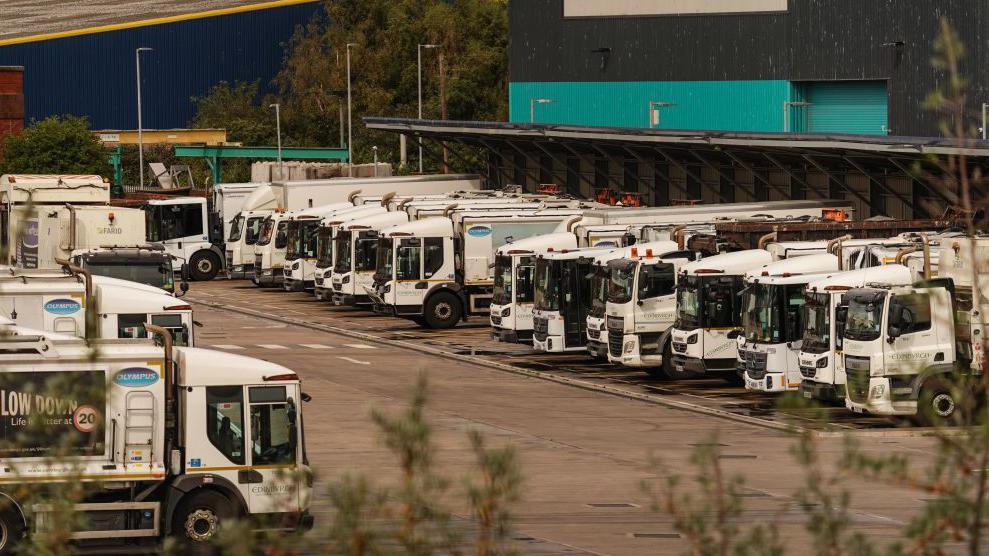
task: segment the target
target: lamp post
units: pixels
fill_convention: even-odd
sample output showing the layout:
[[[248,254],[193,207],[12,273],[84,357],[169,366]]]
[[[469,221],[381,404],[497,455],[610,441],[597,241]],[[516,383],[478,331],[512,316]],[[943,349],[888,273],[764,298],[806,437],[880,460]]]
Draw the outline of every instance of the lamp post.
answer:
[[[422,82],[422,49],[435,49],[440,47],[440,45],[434,44],[418,44],[417,55],[418,81],[418,117],[421,121],[423,117],[423,105]],[[424,170],[423,159],[423,149],[421,137],[417,137],[418,145],[419,173],[422,174]]]
[[[143,128],[141,88],[141,63],[140,53],[154,50],[148,47],[138,47],[135,52],[136,74],[137,96],[137,115],[138,131],[139,153],[139,170],[140,180],[139,187],[144,187],[143,147]]]
[[[982,120],[981,135],[983,140],[989,139],[989,131],[987,131],[987,115],[989,115],[989,103],[982,103]]]
[[[352,101],[351,78],[351,47],[358,45],[355,43],[346,43],[346,62],[347,84],[347,121],[348,135],[347,139],[348,155],[348,177],[353,177],[353,159],[352,136]]]
[[[661,101],[650,101],[649,106],[649,128],[657,128],[660,123],[660,111],[662,108],[675,107],[676,103]]]
[[[276,122],[277,148],[277,158],[279,169],[279,181],[285,181],[282,153],[282,145],[280,127],[280,103],[274,103],[269,106],[270,108],[274,108],[275,112]]]
[[[785,101],[783,104],[783,132],[785,133],[789,132],[789,109],[792,107],[807,107],[811,106],[811,102],[799,101]]]
[[[549,104],[557,102],[553,99],[538,98],[540,99],[530,99],[530,123],[535,123],[535,106],[538,104]]]

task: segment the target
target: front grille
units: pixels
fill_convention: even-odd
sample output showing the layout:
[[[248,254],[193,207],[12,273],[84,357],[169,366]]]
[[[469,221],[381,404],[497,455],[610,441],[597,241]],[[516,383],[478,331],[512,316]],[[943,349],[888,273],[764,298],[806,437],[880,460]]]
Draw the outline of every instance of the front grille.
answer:
[[[541,342],[546,340],[548,333],[548,319],[536,317],[533,321],[533,335],[535,339]]]
[[[817,373],[817,368],[812,366],[808,366],[800,365],[799,369],[803,377],[810,379],[815,378]]]
[[[500,326],[502,322],[502,318],[501,316],[491,315],[490,320],[492,325],[495,326]]]
[[[332,286],[334,291],[338,291],[336,292],[342,291],[342,283],[338,282],[333,282]]]
[[[846,362],[846,394],[853,402],[860,403],[865,403],[868,398],[868,394],[870,378],[870,373],[868,369],[854,369],[848,368]]]
[[[617,330],[623,333],[624,329],[624,318],[617,316],[607,316],[607,328],[610,330]]]
[[[682,353],[685,353],[687,349],[687,344],[682,342],[672,342],[672,346],[674,351]]]
[[[601,331],[597,329],[587,329],[587,335],[589,339],[592,339],[596,340],[600,338],[600,335]]]
[[[315,284],[319,286],[322,286],[324,282],[324,278],[322,276],[318,276],[318,274],[315,278]]]
[[[760,380],[764,378],[767,372],[766,368],[767,364],[768,354],[764,353],[750,351],[744,354],[744,360],[746,372],[749,377],[754,380]]]
[[[620,357],[622,354],[622,347],[624,336],[623,330],[615,330],[609,329],[608,334],[608,345],[610,354],[614,357]]]

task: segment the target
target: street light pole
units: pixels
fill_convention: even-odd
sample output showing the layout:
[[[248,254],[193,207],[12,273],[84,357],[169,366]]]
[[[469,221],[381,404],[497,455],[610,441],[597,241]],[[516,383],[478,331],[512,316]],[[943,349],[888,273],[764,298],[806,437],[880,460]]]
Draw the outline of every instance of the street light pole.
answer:
[[[422,81],[422,52],[423,48],[430,49],[434,49],[439,47],[439,45],[433,44],[418,44],[417,53],[418,83],[418,119],[422,121],[423,115],[423,104]],[[421,137],[417,137],[418,145],[419,173],[422,174],[424,170],[423,159],[423,147]]]
[[[553,99],[540,98],[538,99],[530,98],[530,123],[535,123],[535,108],[536,104],[549,104],[557,102]]]
[[[353,177],[353,159],[352,136],[352,102],[351,79],[351,47],[356,46],[356,43],[346,43],[346,62],[347,84],[347,124],[348,132],[347,142],[348,152],[348,177]]]
[[[660,109],[668,107],[675,107],[676,103],[660,101],[650,101],[649,106],[649,129],[658,128],[660,123]]]
[[[135,50],[136,74],[137,96],[137,115],[138,131],[139,153],[139,169],[140,181],[138,187],[144,187],[143,142],[143,128],[141,88],[141,71],[140,56],[141,52],[154,50],[148,47],[140,47]]]
[[[811,106],[811,102],[797,101],[785,101],[783,104],[783,132],[785,133],[789,132],[789,111],[790,107],[807,107]]]
[[[276,123],[277,147],[277,154],[279,170],[279,181],[286,181],[284,173],[284,170],[282,154],[282,145],[280,127],[280,103],[275,103],[268,106],[275,109]]]

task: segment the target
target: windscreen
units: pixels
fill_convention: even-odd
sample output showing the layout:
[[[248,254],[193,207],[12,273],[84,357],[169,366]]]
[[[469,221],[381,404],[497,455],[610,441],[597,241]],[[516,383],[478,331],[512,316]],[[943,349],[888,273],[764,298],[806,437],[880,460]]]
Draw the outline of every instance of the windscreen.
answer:
[[[261,227],[264,219],[261,217],[252,217],[247,219],[245,233],[245,243],[249,245],[253,245],[257,242]]]
[[[537,259],[535,267],[536,282],[535,286],[534,305],[536,309],[547,311],[559,311],[560,288],[561,284],[559,263],[545,259]]]
[[[351,242],[352,232],[338,229],[334,238],[334,249],[336,253],[336,261],[334,267],[334,273],[342,274],[352,271],[352,257]]]
[[[494,278],[494,288],[493,292],[492,303],[498,305],[503,305],[511,303],[513,298],[513,279],[512,256],[508,255],[498,255],[495,257]]]
[[[592,300],[589,315],[598,318],[604,317],[608,298],[608,288],[610,277],[608,269],[606,265],[595,265],[593,270],[592,287]]]
[[[259,231],[256,236],[256,244],[262,246],[269,245],[273,237],[273,233],[275,224],[273,219],[271,217],[264,219]],[[248,240],[250,240],[251,235],[249,230],[248,236]]]
[[[394,240],[390,238],[379,238],[376,254],[377,259],[375,277],[375,282],[384,282],[392,279],[393,275],[393,258],[394,252],[393,250]]]
[[[880,338],[882,327],[882,318],[885,302],[884,298],[871,295],[852,295],[849,303],[844,338],[853,340],[872,341]]]
[[[232,222],[228,242],[239,242],[243,233],[246,217],[238,215]]]
[[[700,328],[703,322],[702,315],[703,279],[699,276],[683,276],[677,287],[677,309],[676,328],[683,330],[690,330]]]
[[[98,261],[85,261],[85,268],[94,275],[110,277],[139,283],[157,287],[170,292],[174,291],[173,270],[171,262],[155,261]]]
[[[611,303],[620,304],[625,304],[631,302],[634,290],[636,262],[631,260],[619,260],[609,262],[608,266],[609,272],[608,296],[607,301]]]
[[[804,315],[805,329],[801,349],[808,352],[821,353],[829,350],[831,346],[831,318],[830,295],[826,293],[805,293]]]
[[[377,233],[372,231],[363,231],[359,233],[355,243],[354,256],[354,267],[357,272],[367,272],[375,270],[377,261],[376,255],[377,245]]]
[[[333,263],[333,246],[332,229],[327,227],[319,227],[317,234],[317,258],[316,267],[322,269],[329,268]]]

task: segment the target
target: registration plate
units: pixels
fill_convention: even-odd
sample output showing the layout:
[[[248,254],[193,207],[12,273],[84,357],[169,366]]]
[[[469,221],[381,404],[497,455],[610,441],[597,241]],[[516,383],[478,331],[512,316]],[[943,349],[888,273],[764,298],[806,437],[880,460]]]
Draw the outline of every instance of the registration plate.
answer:
[[[803,397],[807,399],[811,399],[812,398],[812,394],[811,391],[807,390],[806,389],[803,393]]]
[[[683,373],[684,371],[684,365],[681,363],[677,364],[674,365],[674,366],[677,373]]]
[[[747,379],[746,382],[746,386],[748,389],[755,390],[759,389],[760,385],[761,385],[760,382],[752,380]]]

